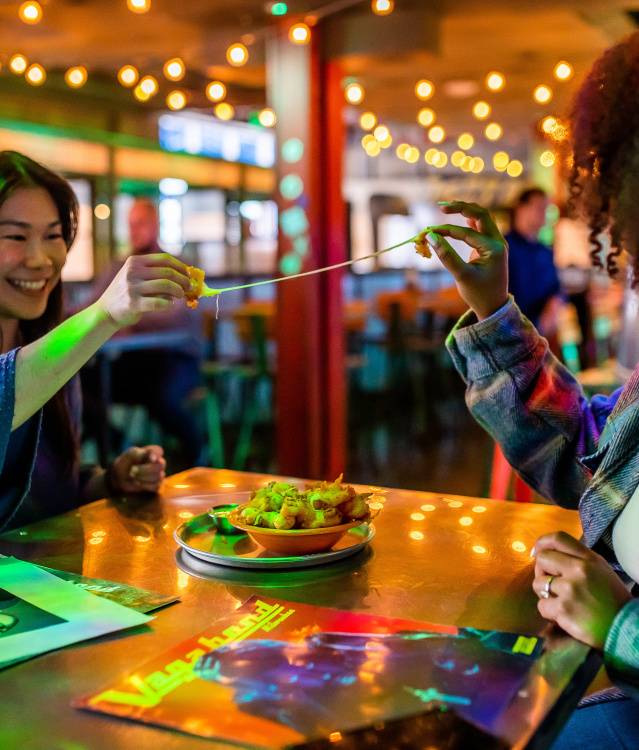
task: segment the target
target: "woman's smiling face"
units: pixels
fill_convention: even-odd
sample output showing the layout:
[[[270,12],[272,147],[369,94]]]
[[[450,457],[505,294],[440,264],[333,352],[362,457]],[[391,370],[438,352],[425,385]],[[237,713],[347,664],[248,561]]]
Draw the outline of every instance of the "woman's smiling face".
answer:
[[[0,319],[36,319],[44,313],[50,293],[60,279],[61,270],[66,260],[67,248],[63,237],[58,209],[45,188],[18,188],[0,207]]]

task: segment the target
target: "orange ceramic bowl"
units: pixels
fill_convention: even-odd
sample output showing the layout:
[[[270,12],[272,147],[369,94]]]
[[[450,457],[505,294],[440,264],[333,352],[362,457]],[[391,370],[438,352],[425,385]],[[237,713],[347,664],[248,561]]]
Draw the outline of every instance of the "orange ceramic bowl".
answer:
[[[256,542],[269,551],[285,557],[305,555],[325,551],[334,546],[349,530],[362,524],[361,519],[326,528],[280,530],[253,526],[245,523],[241,516],[241,512],[248,504],[242,504],[228,513],[228,521],[237,528],[245,532]]]

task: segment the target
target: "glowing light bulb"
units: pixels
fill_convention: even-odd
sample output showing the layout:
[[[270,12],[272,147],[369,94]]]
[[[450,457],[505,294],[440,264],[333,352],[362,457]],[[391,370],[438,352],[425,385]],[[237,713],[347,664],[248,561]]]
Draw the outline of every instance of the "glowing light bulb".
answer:
[[[300,23],[292,26],[289,30],[289,40],[293,43],[299,45],[307,44],[310,40],[311,31],[308,25],[304,23]]]
[[[46,74],[44,68],[38,64],[33,64],[25,71],[25,77],[27,81],[34,86],[38,86],[45,82]]]
[[[166,62],[163,69],[164,74],[167,79],[175,81],[181,80],[185,74],[185,67],[183,61],[177,57]]]
[[[433,83],[429,81],[424,79],[419,81],[416,85],[415,90],[416,96],[422,100],[426,100],[432,97],[434,93],[434,87]]]
[[[433,126],[428,132],[428,137],[432,142],[437,143],[442,142],[445,138],[445,133],[444,129],[440,126]]]
[[[150,97],[156,94],[158,90],[158,83],[156,79],[152,76],[144,76],[141,80],[139,85],[142,91]]]
[[[517,177],[522,174],[523,170],[523,166],[521,162],[517,160],[512,160],[508,165],[506,170],[508,175],[512,177]]]
[[[492,72],[487,75],[486,81],[486,86],[493,91],[499,91],[504,87],[505,83],[505,79],[503,75],[497,72]]]
[[[549,150],[547,150],[540,155],[539,160],[542,166],[546,167],[550,167],[556,162],[556,158],[553,152]]]
[[[374,13],[381,16],[390,14],[394,8],[394,0],[372,0],[371,6]]]
[[[29,0],[23,3],[22,4],[19,9],[19,17],[24,23],[31,24],[37,24],[42,18],[42,9],[39,3],[34,0]]]
[[[261,110],[258,116],[259,123],[266,127],[271,127],[275,125],[276,121],[276,116],[273,110],[269,108],[264,108],[266,109]]]
[[[474,143],[474,137],[469,133],[464,133],[459,136],[457,143],[460,149],[467,150],[473,147]]]
[[[419,124],[425,127],[428,127],[434,123],[436,118],[436,114],[432,109],[428,108],[422,108],[418,113],[417,117]]]
[[[373,132],[375,139],[380,142],[385,141],[389,137],[390,133],[389,129],[383,125],[378,125]]]
[[[226,88],[224,84],[218,81],[213,81],[207,85],[206,92],[207,97],[212,101],[216,102],[220,101],[225,98],[226,94]]]
[[[73,88],[79,88],[85,84],[87,79],[87,72],[85,68],[81,66],[77,66],[68,69],[65,75],[65,80],[68,85]]]
[[[166,101],[168,107],[173,110],[179,110],[183,109],[186,105],[187,101],[186,96],[182,91],[176,90],[168,94]]]
[[[560,61],[556,66],[554,70],[555,77],[559,80],[566,80],[570,78],[573,74],[573,69],[571,65],[564,61]]]
[[[478,119],[484,119],[490,115],[491,110],[490,106],[487,102],[483,101],[478,101],[473,108],[473,115]]]
[[[232,119],[234,113],[234,109],[231,105],[226,102],[219,102],[214,109],[215,114],[219,119],[226,120]]]
[[[501,126],[497,123],[492,122],[486,126],[485,131],[486,138],[493,141],[498,140],[501,136],[503,132]]]
[[[534,99],[539,103],[545,103],[549,102],[552,98],[553,94],[552,90],[546,85],[540,85],[535,88],[533,95]]]
[[[139,78],[139,74],[136,68],[130,65],[125,65],[119,70],[118,75],[118,79],[120,83],[124,86],[129,87],[134,86],[137,82]]]
[[[248,51],[244,44],[237,43],[232,45],[227,49],[226,56],[228,63],[236,67],[244,66],[248,60]]]
[[[21,54],[16,54],[11,58],[9,62],[9,66],[12,71],[17,74],[21,74],[27,69],[28,65],[27,59]]]
[[[509,155],[505,152],[501,151],[494,154],[493,159],[493,164],[494,168],[498,171],[504,171],[506,170],[510,160]]]
[[[148,12],[150,9],[151,4],[151,0],[127,0],[127,6],[132,12],[140,14]]]
[[[350,83],[345,90],[345,96],[347,101],[352,104],[356,104],[362,101],[364,95],[364,91],[361,85],[354,83]]]
[[[371,130],[376,124],[377,120],[375,114],[368,112],[361,115],[360,120],[360,125],[363,129],[367,130]]]

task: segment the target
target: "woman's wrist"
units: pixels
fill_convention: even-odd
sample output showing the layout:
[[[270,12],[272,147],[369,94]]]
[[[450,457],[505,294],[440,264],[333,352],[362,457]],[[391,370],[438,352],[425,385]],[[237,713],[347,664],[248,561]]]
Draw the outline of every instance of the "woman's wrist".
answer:
[[[501,302],[495,303],[491,305],[486,307],[482,306],[482,310],[474,308],[473,309],[479,322],[491,317],[502,309],[506,305],[509,300],[509,296],[507,294]]]

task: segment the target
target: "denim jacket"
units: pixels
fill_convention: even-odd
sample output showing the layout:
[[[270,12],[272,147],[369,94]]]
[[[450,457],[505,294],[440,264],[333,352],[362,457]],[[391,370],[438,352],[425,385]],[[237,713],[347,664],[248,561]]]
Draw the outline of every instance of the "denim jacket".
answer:
[[[447,339],[447,347],[457,368],[467,385],[466,402],[473,415],[498,443],[509,462],[523,479],[540,494],[563,507],[579,510],[585,543],[600,552],[615,566],[611,532],[612,524],[639,485],[639,367],[628,384],[610,397],[594,396],[589,403],[575,378],[550,352],[546,341],[521,313],[511,297],[506,305],[489,318],[479,322],[470,310],[461,318]],[[639,698],[639,599],[632,599],[617,615],[609,631],[604,650],[604,661],[610,678],[635,698]]]

